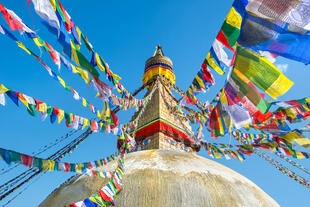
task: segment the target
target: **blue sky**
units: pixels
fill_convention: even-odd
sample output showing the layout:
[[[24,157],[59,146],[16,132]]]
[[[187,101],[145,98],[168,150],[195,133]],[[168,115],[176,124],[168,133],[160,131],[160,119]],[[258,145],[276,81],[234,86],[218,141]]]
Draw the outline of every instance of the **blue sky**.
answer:
[[[152,56],[157,44],[162,44],[165,55],[171,58],[174,64],[174,70],[176,77],[176,85],[185,90],[190,85],[222,24],[230,8],[232,1],[219,0],[215,1],[207,0],[173,0],[127,1],[63,0],[62,3],[76,23],[94,46],[99,54],[108,62],[112,71],[121,76],[123,84],[129,91],[133,91],[141,86],[141,80],[146,59]],[[0,82],[8,87],[57,107],[89,118],[94,116],[52,79],[48,75],[44,68],[32,57],[28,55],[6,36],[0,35]],[[51,124],[48,120],[43,121],[38,117],[30,117],[24,106],[18,107],[7,98],[7,105],[0,108],[0,120],[1,142],[0,147],[30,154],[59,137],[70,131],[65,125],[63,120],[61,124]],[[240,173],[254,182],[278,202],[282,206],[309,206],[309,190],[281,173],[273,167],[254,154],[241,163],[236,160],[229,160],[221,159],[217,161]],[[95,134],[88,138],[62,160],[70,162],[82,162],[95,160],[112,154],[116,149],[116,137],[104,134]],[[47,172],[8,206],[36,206],[50,193],[73,174],[67,174],[60,172]],[[309,68],[300,63],[280,58],[276,64],[281,64],[280,68],[285,69],[285,75],[295,82],[289,92],[278,100],[288,100],[309,97]],[[56,36],[50,34],[30,5],[31,15],[27,7],[26,0],[21,1],[1,0],[2,4],[20,16],[28,26],[35,30],[39,35],[56,49],[60,51]],[[94,90],[89,88],[80,78],[68,71],[62,66],[60,76],[83,96],[89,99],[98,108],[102,107],[100,100],[96,99]],[[223,85],[224,76],[215,75],[216,85],[208,93],[199,95],[202,100],[210,100]],[[0,175],[0,185],[27,168],[21,166],[4,175]],[[36,53],[41,54],[34,44],[25,37],[14,34]],[[121,123],[126,123],[133,114],[132,110],[118,113]],[[52,63],[47,53],[43,52],[41,58],[56,72],[58,68]],[[53,148],[39,157],[45,158],[70,141],[72,137],[57,147]],[[309,161],[298,161],[306,167],[310,168]],[[223,137],[219,142],[228,143],[230,137]],[[4,162],[0,160],[0,174],[3,167],[7,167]],[[211,142],[210,133],[205,132],[206,139]],[[306,177],[302,172],[289,166],[289,168]],[[200,155],[210,158],[203,150]],[[1,16],[0,23],[7,26]],[[4,200],[0,204],[4,204],[9,200]]]

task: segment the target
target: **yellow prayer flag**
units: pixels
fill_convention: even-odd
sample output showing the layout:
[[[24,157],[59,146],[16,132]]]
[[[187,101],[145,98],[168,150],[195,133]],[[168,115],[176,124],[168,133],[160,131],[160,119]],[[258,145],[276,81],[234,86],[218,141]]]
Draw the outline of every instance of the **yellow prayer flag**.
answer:
[[[120,79],[121,81],[121,77],[120,77],[116,74],[113,73],[112,76],[119,81]]]
[[[38,47],[40,48],[40,47],[44,45],[40,43],[38,39],[39,38],[33,38],[33,40]]]
[[[72,72],[74,73],[78,73],[78,71],[76,67],[72,64],[71,63]]]
[[[51,160],[48,160],[48,170],[50,171],[54,171],[55,161]]]
[[[42,169],[43,171],[47,171],[49,168],[49,164],[48,160],[43,159],[42,162]]]
[[[26,51],[30,56],[31,54],[31,53],[20,41],[16,41],[16,42],[20,48],[21,48]]]
[[[310,140],[306,137],[297,131],[293,131],[289,133],[284,136],[279,137],[286,140],[290,143],[293,143],[294,141],[301,146],[305,148],[310,148]]]
[[[57,121],[58,125],[62,120],[64,117],[64,110],[59,109],[58,112],[59,110],[58,123]]]
[[[214,151],[215,157],[216,159],[220,159],[221,158],[221,154],[217,151]]]
[[[111,115],[111,111],[109,107],[108,103],[104,102],[104,106],[101,114],[101,119],[103,120],[107,120]]]
[[[80,41],[81,39],[81,35],[82,33],[80,29],[78,29],[80,28],[76,26],[76,30],[78,34],[79,38]]]
[[[87,102],[85,98],[82,98],[82,103],[85,108],[87,106]]]
[[[206,59],[208,64],[209,64],[211,68],[215,70],[218,74],[223,75],[224,73],[224,71],[217,65],[213,59],[212,57],[211,59],[211,53],[210,51],[207,55]]]
[[[306,111],[310,111],[310,106],[309,108],[308,104],[303,104],[302,107],[305,108]]]
[[[205,88],[205,86],[203,81],[197,74],[195,78],[196,79],[200,86],[203,86],[201,87]]]
[[[57,77],[58,79],[61,84],[65,89],[66,86],[65,81],[58,76]]]
[[[55,11],[56,11],[56,5],[55,0],[50,0],[50,2]]]
[[[265,91],[270,96],[275,99],[279,96],[284,94],[294,83],[290,80],[267,59],[258,55],[254,52],[248,49],[238,47],[234,67],[234,71],[238,73],[239,77],[241,73],[254,84],[258,87]]]
[[[2,84],[0,84],[0,94],[4,93],[10,90],[7,88]]]
[[[306,157],[299,151],[295,151],[297,158],[298,159],[303,159]]]
[[[101,71],[106,72],[107,72],[105,68],[102,64],[99,56],[96,52],[95,54],[95,57],[97,64]]]
[[[89,125],[89,120],[84,118],[84,120],[82,128],[83,129],[87,126]]]
[[[284,74],[280,74],[280,75],[276,81],[270,86],[266,92],[269,95],[273,98],[276,99],[276,97],[280,96],[285,93],[290,89],[294,82],[288,79]]]
[[[244,161],[244,160],[240,155],[238,152],[231,151],[237,156],[237,157],[240,162]]]
[[[100,118],[101,118],[101,114],[99,110],[97,110],[97,117]]]
[[[119,87],[117,83],[116,85],[116,91],[117,89],[118,93],[122,93],[122,91]]]
[[[99,173],[100,177],[106,178],[104,177],[106,177],[101,170]]]
[[[99,196],[94,197],[96,196],[94,196],[89,197],[90,200],[95,203],[99,206],[101,207],[105,207],[106,206],[103,202],[103,199]]]
[[[226,17],[225,21],[232,26],[237,28],[240,29],[241,27],[242,22],[242,18],[240,14],[236,11],[234,7],[231,7],[231,8],[227,16]]]
[[[80,66],[80,64],[79,60],[75,46],[75,45],[72,40],[70,40],[71,46],[71,60],[73,60],[76,64]]]
[[[76,172],[81,174],[82,172],[82,170],[83,164],[81,163],[75,165],[75,170]]]
[[[87,71],[75,66],[72,64],[71,63],[72,71],[73,73],[77,73],[82,77],[85,82],[85,83],[89,83],[90,81],[88,74],[88,73]]]
[[[39,112],[41,112],[45,113],[47,111],[47,107],[46,103],[40,103],[38,109]]]
[[[221,94],[220,97],[220,101],[224,106],[224,104],[228,104],[227,98],[225,94],[224,89],[223,89]]]

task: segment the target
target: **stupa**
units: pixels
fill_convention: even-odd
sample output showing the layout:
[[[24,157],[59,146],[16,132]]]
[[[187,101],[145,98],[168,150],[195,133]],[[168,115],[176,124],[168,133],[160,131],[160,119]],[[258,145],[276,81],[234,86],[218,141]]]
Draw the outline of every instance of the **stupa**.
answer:
[[[135,134],[136,141],[152,140],[138,151],[128,153],[125,157],[125,173],[123,181],[123,189],[116,198],[116,206],[121,207],[214,207],[226,206],[233,207],[238,206],[247,207],[272,207],[279,206],[272,198],[251,181],[234,171],[214,161],[196,155],[197,145],[191,136],[192,132],[189,123],[185,121],[181,121],[170,112],[169,107],[177,106],[177,101],[173,96],[167,86],[159,82],[158,86],[140,119]],[[56,207],[68,205],[84,199],[94,194],[106,184],[108,180],[87,176],[76,175],[67,181],[49,195],[39,206],[44,207]],[[164,55],[161,47],[157,46],[154,55],[146,61],[144,74],[142,80],[143,84],[150,83],[146,96],[151,92],[158,78],[164,78],[172,84],[176,83],[172,61]],[[113,171],[116,167],[118,161],[112,162],[96,170],[107,171]],[[133,118],[137,116],[137,111]]]

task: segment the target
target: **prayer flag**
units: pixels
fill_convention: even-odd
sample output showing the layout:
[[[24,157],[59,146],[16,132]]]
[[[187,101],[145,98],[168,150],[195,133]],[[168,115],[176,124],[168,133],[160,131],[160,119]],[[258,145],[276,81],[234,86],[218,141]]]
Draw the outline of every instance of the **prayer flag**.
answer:
[[[280,72],[270,61],[263,57],[261,57],[248,49],[245,49],[238,46],[237,53],[234,68],[235,73],[241,73],[251,81],[257,86],[263,90],[273,98],[276,99],[277,97],[282,95],[289,90],[289,89],[293,84],[293,82]]]
[[[268,111],[269,107],[250,80],[245,76],[237,70],[233,69],[231,73],[231,75],[228,81],[229,81],[229,85],[231,85],[234,89],[240,99],[240,101],[244,107],[248,109],[248,111],[252,114],[256,113],[258,110],[262,113],[264,114]]]
[[[280,21],[273,21],[269,19],[265,19],[249,14],[247,14],[244,20],[243,27],[239,38],[238,43],[244,47],[246,47],[256,51],[262,50],[263,51],[268,51],[274,54],[308,64],[310,63],[310,47],[309,43],[310,39],[310,32],[299,27]]]
[[[21,30],[23,28],[23,24],[17,19],[12,16],[6,8],[0,3],[0,13],[1,11],[8,25],[10,26],[11,30]]]
[[[270,0],[249,0],[246,10],[258,16],[266,19],[279,20],[292,24],[299,27],[303,27],[305,29],[310,30],[310,15],[305,11],[309,11],[309,0],[289,0],[291,1],[283,0],[276,0],[278,1]]]
[[[232,87],[227,87],[230,85],[228,84],[227,84],[220,97],[221,103],[222,103],[225,110],[227,111],[231,118],[236,128],[238,129],[242,127],[251,123],[252,123],[252,119],[248,111],[238,103],[240,99],[239,98],[236,93]]]
[[[43,19],[51,26],[57,29],[58,33],[60,29],[60,27],[59,22],[54,9],[50,1],[48,0],[32,0],[33,5],[34,3],[34,8],[37,14]]]
[[[286,140],[290,143],[293,143],[294,141],[301,146],[305,148],[310,148],[310,140],[299,132],[298,130],[295,130],[283,136],[280,136],[280,138]]]

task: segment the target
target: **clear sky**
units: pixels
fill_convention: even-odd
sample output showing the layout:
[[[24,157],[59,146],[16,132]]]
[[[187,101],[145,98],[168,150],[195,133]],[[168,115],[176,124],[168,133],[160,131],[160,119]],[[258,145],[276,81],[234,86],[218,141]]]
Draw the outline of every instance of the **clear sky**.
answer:
[[[121,76],[123,84],[129,91],[133,91],[141,86],[141,80],[146,59],[152,56],[157,44],[161,44],[165,55],[173,60],[176,79],[176,85],[185,90],[190,85],[222,24],[232,2],[223,0],[169,0],[153,0],[145,1],[139,0],[123,1],[87,0],[63,0],[62,3],[74,21],[81,29],[99,53],[109,63],[111,70]],[[94,116],[78,102],[73,99],[71,93],[67,92],[54,81],[36,60],[17,47],[15,43],[5,36],[0,35],[0,82],[8,87],[57,107],[89,118]],[[28,154],[34,152],[70,131],[63,120],[61,124],[52,124],[47,120],[41,121],[40,117],[31,117],[23,106],[18,107],[7,98],[7,103],[5,107],[0,106],[0,147]],[[221,159],[217,161],[240,173],[254,182],[278,202],[282,206],[296,206],[305,207],[310,205],[309,190],[283,174],[255,154],[241,163],[236,160],[229,160]],[[92,161],[112,154],[116,149],[116,137],[104,134],[96,134],[89,137],[61,161],[76,162]],[[67,174],[60,172],[48,172],[36,181],[24,192],[13,201],[9,206],[36,206],[57,187],[74,174]],[[296,83],[288,92],[278,100],[288,100],[309,97],[309,67],[293,61],[280,58],[277,63],[283,68],[288,64],[284,74]],[[30,5],[31,15],[27,7],[26,0],[1,0],[2,4],[20,16],[29,27],[33,29],[45,40],[60,52],[60,47],[55,36],[50,34]],[[89,88],[78,76],[74,75],[62,65],[60,76],[83,96],[88,98],[96,107],[101,108],[102,104],[95,96],[94,90]],[[209,92],[198,96],[203,100],[210,100],[223,85],[223,77],[215,76],[217,84]],[[27,169],[22,166],[0,177],[0,185]],[[118,113],[121,123],[127,123],[134,111],[130,110]],[[19,38],[30,48],[40,55],[40,52],[31,41],[14,33]],[[73,137],[39,156],[45,158],[70,141]],[[43,52],[41,58],[56,72],[58,68],[52,63],[47,53]],[[229,137],[222,137],[218,142],[229,143]],[[309,161],[303,160],[299,162],[310,169]],[[294,167],[288,166],[300,175],[307,176]],[[4,162],[0,160],[0,174],[3,167],[7,167]],[[211,142],[210,133],[205,132],[206,139]],[[199,154],[209,158],[206,152],[202,150]],[[0,23],[8,27],[1,16]],[[4,205],[9,199],[0,202]]]

